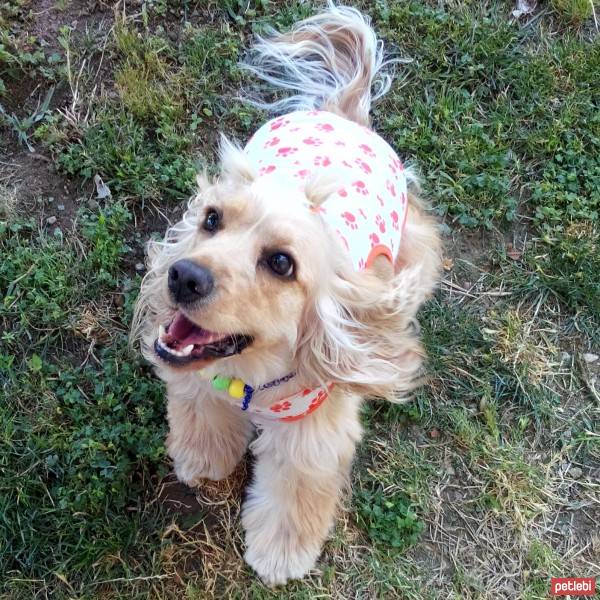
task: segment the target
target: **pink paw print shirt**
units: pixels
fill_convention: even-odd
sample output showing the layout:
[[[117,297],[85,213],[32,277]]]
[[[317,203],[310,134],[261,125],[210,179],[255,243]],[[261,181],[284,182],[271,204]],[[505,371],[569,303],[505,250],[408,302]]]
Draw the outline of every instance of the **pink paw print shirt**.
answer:
[[[332,113],[321,111],[297,111],[269,121],[256,132],[245,147],[246,153],[259,176],[273,178],[302,190],[310,179],[321,174],[326,175],[326,181],[336,181],[340,186],[316,209],[349,253],[355,268],[361,270],[369,266],[376,257],[383,254],[394,262],[399,251],[401,235],[407,214],[407,183],[403,165],[394,151],[382,138],[369,129]]]

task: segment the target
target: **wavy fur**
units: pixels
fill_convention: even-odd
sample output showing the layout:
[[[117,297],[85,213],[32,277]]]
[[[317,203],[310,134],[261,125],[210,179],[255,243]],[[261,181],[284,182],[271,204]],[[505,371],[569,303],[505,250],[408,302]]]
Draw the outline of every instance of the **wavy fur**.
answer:
[[[136,306],[131,339],[140,341],[144,353],[167,383],[169,434],[166,446],[179,479],[194,486],[203,478],[219,479],[228,476],[245,453],[254,430],[247,414],[233,407],[193,370],[172,369],[155,358],[152,347],[159,325],[169,322],[176,310],[167,294],[167,271],[174,262],[183,258],[205,265],[216,275],[215,299],[185,312],[209,331],[251,334],[255,341],[239,355],[218,360],[207,371],[238,377],[255,386],[295,369],[298,377],[277,389],[256,393],[252,405],[266,408],[281,397],[298,392],[298,387],[335,382],[329,397],[317,410],[298,422],[262,421],[256,439],[249,445],[256,457],[253,480],[241,513],[246,542],[245,558],[267,584],[280,584],[306,574],[314,566],[332,524],[361,433],[358,407],[363,396],[378,396],[397,402],[419,383],[423,354],[415,324],[417,310],[436,285],[440,264],[440,243],[436,225],[419,203],[417,179],[408,172],[410,188],[407,218],[396,265],[381,257],[366,271],[354,272],[343,250],[310,211],[280,202],[280,197],[259,186],[242,150],[223,137],[221,145],[221,175],[211,182],[202,174],[198,179],[198,193],[191,199],[181,220],[168,229],[163,240],[148,244],[148,272],[143,281]],[[266,82],[295,95],[276,102],[260,104],[277,111],[320,107],[367,126],[371,103],[391,86],[382,47],[367,19],[355,9],[330,5],[325,12],[297,24],[290,32],[259,40],[246,67]],[[265,274],[256,260],[266,248],[278,248],[281,243],[292,247],[302,266],[295,280],[283,282]],[[199,225],[208,206],[222,210],[226,224],[219,235],[208,236]],[[308,182],[304,198],[317,206],[332,192],[332,181],[316,180]]]
[[[370,25],[370,20],[353,7],[337,7],[330,3],[328,10],[295,25],[290,32],[281,34],[271,29],[269,37],[260,37],[242,66],[247,70],[273,87],[294,93],[290,96],[273,102],[255,99],[250,101],[257,106],[276,112],[288,112],[294,110],[308,110],[318,108],[335,112],[364,125],[368,125],[371,105],[389,90],[392,80],[389,67],[400,59],[385,59],[383,44],[377,37]]]

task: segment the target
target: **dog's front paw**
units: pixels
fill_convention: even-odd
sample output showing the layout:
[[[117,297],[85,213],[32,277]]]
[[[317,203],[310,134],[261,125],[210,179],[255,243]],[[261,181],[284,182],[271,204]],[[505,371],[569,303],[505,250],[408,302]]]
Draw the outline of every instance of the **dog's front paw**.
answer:
[[[202,479],[220,480],[228,477],[235,468],[243,454],[243,447],[238,453],[228,452],[216,452],[212,446],[208,445],[203,448],[192,448],[179,446],[168,439],[167,444],[167,451],[173,460],[175,473],[179,481],[193,487],[199,484]]]
[[[236,465],[226,465],[210,463],[204,460],[188,461],[174,460],[174,471],[179,481],[191,487],[197,486],[203,478],[217,481],[227,478],[234,469]]]
[[[285,585],[289,580],[303,578],[314,567],[320,552],[320,547],[304,548],[299,543],[293,544],[289,540],[278,544],[270,544],[268,548],[263,544],[249,544],[244,557],[248,565],[253,568],[264,583],[269,586]]]
[[[247,549],[244,557],[247,564],[251,566],[265,584],[269,586],[285,585],[289,580],[303,578],[315,565],[321,550],[320,543],[316,541],[311,541],[309,532],[302,532],[295,529],[292,523],[287,523],[281,515],[273,514],[269,516],[257,507],[251,508],[246,507],[243,517],[243,523],[246,534]]]

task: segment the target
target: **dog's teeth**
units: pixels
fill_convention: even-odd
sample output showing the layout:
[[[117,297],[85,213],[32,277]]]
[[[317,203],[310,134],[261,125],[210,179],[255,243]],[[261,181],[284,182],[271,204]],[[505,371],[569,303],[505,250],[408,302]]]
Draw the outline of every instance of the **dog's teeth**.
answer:
[[[177,356],[182,356],[184,355],[180,352],[172,348],[167,345],[159,338],[158,340],[158,344],[161,348],[169,353],[169,354]]]
[[[160,324],[159,327],[159,340],[163,338],[166,333],[166,329],[165,329],[164,325]]]
[[[177,350],[169,346],[159,337],[156,342],[157,346],[162,350],[166,352],[172,356],[183,358],[190,357],[194,346],[193,344],[187,346],[181,350]]]
[[[180,357],[185,357],[190,356],[191,353],[194,347],[193,343],[192,345],[186,347],[181,350],[176,350],[169,347],[167,347],[167,350],[173,355]]]

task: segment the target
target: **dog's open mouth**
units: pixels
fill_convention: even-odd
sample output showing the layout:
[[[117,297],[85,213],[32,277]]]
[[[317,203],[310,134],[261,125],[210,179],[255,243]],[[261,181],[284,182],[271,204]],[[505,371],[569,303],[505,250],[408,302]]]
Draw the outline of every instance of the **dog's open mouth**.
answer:
[[[178,311],[172,321],[166,328],[161,325],[159,329],[159,337],[155,340],[154,349],[157,355],[162,359],[174,365],[185,365],[195,361],[222,358],[238,354],[252,342],[252,337],[243,334],[225,335],[207,331],[190,321],[182,312]]]

